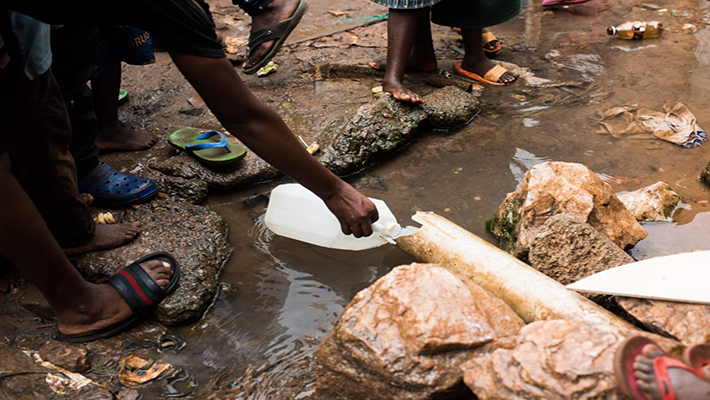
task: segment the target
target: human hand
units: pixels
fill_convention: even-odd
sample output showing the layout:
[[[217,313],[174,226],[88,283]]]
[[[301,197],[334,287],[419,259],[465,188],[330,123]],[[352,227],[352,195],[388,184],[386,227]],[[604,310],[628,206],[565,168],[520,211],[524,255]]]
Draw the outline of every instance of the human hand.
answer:
[[[324,200],[325,204],[340,222],[343,234],[351,234],[357,238],[365,236],[370,236],[373,232],[371,224],[377,221],[379,217],[376,207],[369,199],[344,181],[334,193]]]

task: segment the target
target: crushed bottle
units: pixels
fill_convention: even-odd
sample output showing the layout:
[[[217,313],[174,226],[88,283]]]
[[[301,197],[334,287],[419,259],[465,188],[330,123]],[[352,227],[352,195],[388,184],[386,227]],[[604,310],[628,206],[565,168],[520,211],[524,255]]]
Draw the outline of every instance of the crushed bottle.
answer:
[[[607,28],[607,35],[614,35],[622,39],[630,40],[635,39],[642,39],[657,38],[661,36],[663,31],[662,23],[657,21],[651,21],[647,22],[639,21],[633,21],[627,22],[615,27],[613,26]]]

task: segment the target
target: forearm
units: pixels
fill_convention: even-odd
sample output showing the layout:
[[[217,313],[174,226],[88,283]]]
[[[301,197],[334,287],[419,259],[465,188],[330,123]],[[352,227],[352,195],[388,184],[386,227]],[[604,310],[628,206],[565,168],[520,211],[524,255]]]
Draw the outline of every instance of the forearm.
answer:
[[[224,59],[213,59],[182,54],[171,54],[176,65],[201,96],[210,109],[229,132],[238,138],[255,153],[285,174],[291,177],[324,199],[334,194],[343,182],[328,170],[309,153],[305,149],[275,111],[271,109],[253,95],[241,80],[233,67]]]

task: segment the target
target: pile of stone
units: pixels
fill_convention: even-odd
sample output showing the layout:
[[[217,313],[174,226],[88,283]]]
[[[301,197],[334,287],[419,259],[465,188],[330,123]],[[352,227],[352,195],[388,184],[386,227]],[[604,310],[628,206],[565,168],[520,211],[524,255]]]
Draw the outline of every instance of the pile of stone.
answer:
[[[317,394],[323,399],[558,399],[623,398],[614,371],[614,353],[624,338],[639,334],[647,335],[673,355],[678,355],[686,345],[710,342],[710,306],[617,297],[613,313],[587,298],[566,290],[564,285],[606,269],[635,261],[623,250],[647,236],[639,221],[667,221],[681,197],[662,182],[618,198],[607,184],[584,165],[549,162],[531,168],[517,191],[508,195],[498,211],[492,228],[503,248],[516,256],[518,260],[433,213],[419,213],[413,218],[424,226],[416,234],[396,240],[399,247],[427,264],[414,264],[398,267],[353,298],[334,329],[318,348]],[[596,298],[600,304],[610,304],[609,298]]]

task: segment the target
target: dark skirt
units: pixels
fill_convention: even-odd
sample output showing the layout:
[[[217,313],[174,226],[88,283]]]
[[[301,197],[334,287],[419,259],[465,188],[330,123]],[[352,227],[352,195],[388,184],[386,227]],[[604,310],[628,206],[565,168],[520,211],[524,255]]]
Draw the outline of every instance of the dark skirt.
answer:
[[[500,24],[511,19],[520,13],[521,9],[521,0],[443,0],[432,8],[432,15],[431,19],[434,24],[467,29],[480,29]]]
[[[516,16],[521,10],[521,0],[371,0],[374,2],[392,9],[415,9],[431,7],[432,11],[432,20],[435,24],[440,25],[470,29],[478,29],[500,24]]]

